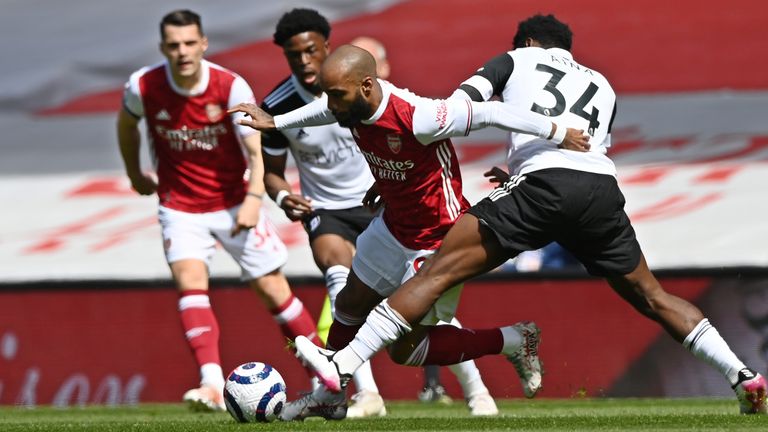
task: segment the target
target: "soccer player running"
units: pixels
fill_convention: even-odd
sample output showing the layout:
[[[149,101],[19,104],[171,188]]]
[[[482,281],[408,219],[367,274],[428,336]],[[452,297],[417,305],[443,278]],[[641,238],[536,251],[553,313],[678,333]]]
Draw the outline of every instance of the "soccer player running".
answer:
[[[479,370],[472,359],[455,365],[448,366],[458,379],[463,391],[465,399],[472,415],[480,416],[498,415],[498,409],[493,399],[484,384]],[[440,368],[436,365],[426,365],[423,367],[424,373],[424,387],[418,394],[418,398],[423,402],[434,402],[448,404],[452,402],[440,381]],[[349,44],[366,50],[373,56],[376,63],[376,69],[377,77],[384,80],[388,80],[391,68],[387,58],[386,49],[381,42],[371,37],[361,36],[352,40]],[[325,325],[320,325],[326,323],[329,330],[332,320],[329,312],[327,320],[323,321],[323,314],[318,322],[318,333],[322,339]],[[450,324],[461,328],[461,324],[455,316]]]
[[[385,346],[407,338],[436,301],[456,284],[491,270],[522,251],[535,249],[555,240],[575,255],[591,274],[604,277],[613,290],[645,316],[655,321],[695,356],[719,370],[736,393],[742,414],[766,414],[766,381],[760,374],[749,368],[734,354],[715,328],[694,305],[665,291],[649,269],[624,208],[624,198],[617,185],[615,166],[606,155],[617,99],[608,81],[598,72],[576,62],[570,53],[572,34],[568,26],[552,16],[536,15],[520,23],[514,41],[514,50],[491,59],[458,89],[453,99],[487,100],[494,95],[501,96],[506,106],[529,110],[566,126],[584,128],[592,137],[590,151],[582,153],[563,151],[540,139],[515,133],[511,135],[507,162],[510,176],[486,198],[470,209],[447,233],[441,247],[416,275],[375,308],[352,342],[337,353],[320,352],[305,340],[298,344],[298,355],[315,368],[316,372],[329,387],[340,388],[357,365]],[[464,339],[456,337],[456,347],[465,346]],[[489,173],[500,178],[507,176],[497,171]]]
[[[534,134],[556,148],[560,143],[575,148],[585,148],[588,138],[580,131],[558,127],[545,117],[496,102],[477,103],[463,100],[435,100],[422,98],[376,78],[375,61],[368,52],[346,44],[333,52],[323,64],[320,76],[323,98],[295,111],[273,118],[253,104],[239,104],[230,112],[244,112],[253,119],[239,122],[260,129],[283,129],[300,125],[337,123],[350,129],[376,178],[375,186],[364,200],[370,206],[378,193],[385,204],[382,216],[376,217],[357,240],[357,249],[347,283],[337,297],[335,319],[329,335],[329,346],[344,346],[353,339],[369,312],[402,283],[414,275],[440,244],[444,235],[469,204],[462,194],[462,185],[458,162],[450,137],[467,135],[471,130],[491,126]],[[450,365],[486,354],[502,354],[510,357],[524,380],[526,393],[536,393],[540,383],[540,366],[535,349],[538,344],[538,329],[530,322],[488,330],[467,330],[449,325],[434,326],[441,320],[449,323],[456,310],[461,284],[443,292],[428,314],[419,317],[411,332],[391,347],[390,355],[397,363],[418,366],[426,364]],[[344,402],[342,388],[351,377],[351,369],[342,384],[337,377],[334,383],[325,372],[318,375],[328,388],[320,387],[308,397],[287,404],[281,417],[289,421],[308,404],[325,408],[329,418],[336,418],[334,407]],[[298,337],[297,349],[308,350],[309,339]],[[457,345],[466,348],[465,352],[458,352]]]
[[[315,262],[324,275],[329,298],[328,314],[332,315],[337,294],[345,285],[355,249],[355,239],[369,224],[375,213],[361,205],[363,198],[374,181],[365,159],[355,143],[349,130],[336,124],[267,132],[262,134],[266,190],[290,220],[301,222],[309,236],[310,244]],[[321,65],[328,55],[331,28],[326,18],[313,9],[297,8],[284,14],[277,23],[274,35],[274,43],[281,47],[292,74],[278,84],[265,98],[260,106],[271,115],[279,115],[311,102],[322,95],[318,77]],[[352,375],[358,393],[352,396],[346,417],[384,416],[386,409],[372,373],[369,361]],[[296,194],[284,177],[289,149],[298,168],[301,192]],[[321,415],[318,411],[308,411],[303,416]],[[318,329],[321,340],[326,340]]]
[[[315,323],[301,301],[293,295],[281,268],[287,257],[287,251],[269,220],[260,212],[264,193],[260,135],[251,129],[234,124],[235,116],[227,115],[227,109],[241,102],[254,101],[253,92],[239,75],[202,59],[209,43],[203,32],[199,15],[189,10],[178,10],[165,15],[160,24],[160,49],[167,61],[156,65],[145,67],[132,74],[126,85],[117,124],[118,141],[126,172],[134,189],[141,195],[159,194],[159,216],[166,259],[179,292],[178,309],[186,338],[198,364],[201,377],[200,386],[185,393],[183,399],[196,409],[224,410],[223,377],[218,345],[219,327],[208,297],[208,264],[218,241],[242,268],[242,275],[268,308],[285,336],[292,339],[301,334],[316,341]],[[140,165],[140,134],[138,125],[141,118],[145,119],[150,143],[157,163],[157,183],[152,175],[143,172]],[[244,176],[250,162],[250,177],[246,184]],[[247,150],[248,160],[244,157],[242,145]]]

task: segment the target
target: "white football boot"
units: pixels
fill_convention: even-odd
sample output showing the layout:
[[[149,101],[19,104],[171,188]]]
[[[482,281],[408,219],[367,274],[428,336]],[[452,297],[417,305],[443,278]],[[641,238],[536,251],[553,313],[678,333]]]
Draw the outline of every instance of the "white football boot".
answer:
[[[207,385],[202,385],[201,387],[188,390],[183,396],[183,401],[187,403],[191,410],[196,411],[222,411],[226,410],[222,391]]]
[[[310,368],[320,381],[329,391],[337,393],[342,391],[352,377],[350,374],[340,374],[338,370],[338,366],[333,362],[332,357],[335,353],[335,351],[324,349],[317,346],[304,336],[298,336],[295,340],[296,357],[307,367]]]
[[[387,412],[383,399],[379,393],[368,390],[362,390],[351,397],[351,402],[347,410],[347,418],[358,418],[380,416],[385,416]]]
[[[467,405],[472,416],[493,416],[498,414],[499,412],[494,400],[488,392],[474,395],[467,400]]]
[[[327,420],[341,420],[345,418],[347,414],[346,392],[332,393],[322,385],[311,392],[307,393],[297,400],[285,404],[280,413],[278,418],[283,421],[302,421],[306,418],[311,417],[321,417]]]
[[[767,389],[767,384],[765,378],[760,374],[745,368],[738,373],[739,380],[733,387],[739,401],[741,414],[768,414],[768,405],[766,401]]]
[[[506,354],[508,359],[513,365],[520,379],[524,393],[527,398],[533,398],[542,387],[542,363],[539,357],[538,352],[540,341],[540,329],[535,323],[525,321],[510,326],[522,336],[522,343],[520,348],[513,353]]]

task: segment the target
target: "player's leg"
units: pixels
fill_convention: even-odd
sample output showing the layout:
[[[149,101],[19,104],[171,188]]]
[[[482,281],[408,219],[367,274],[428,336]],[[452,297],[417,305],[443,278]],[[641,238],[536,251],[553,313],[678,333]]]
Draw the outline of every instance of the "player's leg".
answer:
[[[310,238],[310,244],[315,262],[324,274],[328,292],[327,307],[324,307],[318,322],[318,335],[325,344],[335,315],[336,297],[346,284],[355,251],[355,240],[369,224],[374,215],[367,209],[360,207],[340,210],[318,210],[317,214],[305,221],[304,226]],[[378,387],[374,379],[370,363],[368,361],[354,373],[353,380],[357,392],[351,398],[351,403],[347,412],[347,417],[354,418],[372,415],[384,415],[386,412],[383,399],[380,395]]]
[[[498,415],[498,410],[495,403],[483,381],[480,371],[474,360],[467,360],[447,367],[455,375],[462,388],[463,394],[472,415],[479,416]],[[451,325],[458,328],[462,328],[461,323],[454,317],[449,323],[442,321],[438,325]]]
[[[159,211],[159,219],[161,224],[166,258],[169,264],[173,278],[179,292],[178,311],[187,342],[198,365],[200,376],[200,387],[186,392],[183,398],[193,409],[214,410],[223,409],[223,392],[224,380],[220,360],[219,345],[219,326],[208,295],[208,272],[207,263],[215,247],[215,240],[208,229],[205,216],[185,213],[161,207]]]
[[[451,404],[453,402],[451,398],[447,393],[440,380],[440,367],[436,365],[426,365],[423,367],[424,379],[424,386],[417,396],[420,401],[427,403]]]
[[[768,387],[764,378],[753,370],[748,368],[733,352],[714,326],[707,320],[699,309],[689,302],[665,291],[648,268],[643,255],[635,271],[622,276],[611,276],[606,278],[611,287],[637,310],[647,317],[659,323],[674,339],[683,344],[696,357],[708,363],[721,372],[735,391],[739,399],[741,412],[747,414],[768,414],[768,405],[766,398]]]
[[[341,376],[352,373],[365,359],[370,358],[383,347],[391,344],[408,333],[430,310],[443,293],[467,279],[495,268],[508,258],[508,254],[503,250],[492,232],[481,225],[476,217],[468,213],[461,217],[448,233],[437,253],[424,263],[418,273],[406,282],[385,301],[376,306],[355,338],[334,356]],[[476,358],[498,348],[501,352],[501,335],[496,328],[493,333],[488,335],[482,343],[466,345],[466,353]],[[424,364],[453,364],[463,360],[453,355],[456,347],[462,347],[455,339],[449,343],[454,346],[443,352],[434,351],[433,355],[442,355]],[[423,336],[416,333],[403,340],[402,346],[407,346],[409,338],[415,338],[409,343],[420,342]],[[402,360],[406,353],[396,348],[392,351],[394,358]],[[453,328],[457,334],[468,330]],[[437,326],[432,330],[440,332]]]
[[[318,332],[322,341],[326,342],[332,316],[335,306],[336,297],[346,283],[354,252],[354,244],[337,234],[326,232],[319,235],[314,235],[310,231],[310,245],[315,263],[323,274],[328,292],[329,307],[327,311],[329,324],[323,330],[318,323]],[[323,226],[317,226],[315,231],[322,230]],[[323,217],[323,221],[330,218]],[[324,320],[321,314],[320,320]]]
[[[329,332],[328,347],[335,343],[346,344],[346,340],[353,337],[360,326],[359,322],[363,322],[365,316],[383,297],[364,284],[356,275],[353,269],[349,276],[346,285],[340,292],[336,300],[336,316]],[[346,402],[346,392],[337,384],[330,392],[324,384],[320,386],[312,392],[297,400],[285,404],[280,417],[284,421],[302,420],[308,417],[319,416],[329,419],[337,419],[346,417],[348,413]],[[359,405],[357,411],[365,411],[354,415],[361,416],[378,416],[387,414],[383,401],[377,391],[378,400],[374,402],[355,400],[352,406]],[[297,351],[307,350],[306,344],[312,345],[320,355],[331,354],[332,351],[322,349],[315,346],[305,338],[297,338],[295,342]],[[328,383],[328,376],[315,368],[313,364],[307,362],[308,368],[312,369],[323,384]],[[352,380],[352,372],[346,379]],[[338,375],[334,377],[338,380]]]
[[[676,341],[680,342],[696,356],[719,370],[734,388],[739,396],[742,412],[757,412],[766,413],[766,383],[762,376],[745,367],[744,363],[733,353],[727,344],[698,308],[686,300],[666,292],[648,268],[630,222],[624,210],[624,198],[614,177],[585,173],[571,173],[572,179],[565,185],[574,185],[575,189],[569,194],[581,207],[568,216],[574,229],[561,234],[562,240],[561,244],[574,253],[591,274],[605,277],[612,288],[641,314],[659,323]],[[590,193],[584,193],[583,189],[589,189]]]
[[[218,213],[218,224],[214,233],[225,249],[241,267],[243,278],[249,280],[249,285],[268,309],[276,322],[287,339],[292,340],[298,336],[306,336],[314,343],[321,344],[317,337],[315,322],[301,300],[294,295],[285,276],[280,269],[287,261],[287,250],[265,213],[262,213],[257,226],[233,237],[229,234],[238,207]]]

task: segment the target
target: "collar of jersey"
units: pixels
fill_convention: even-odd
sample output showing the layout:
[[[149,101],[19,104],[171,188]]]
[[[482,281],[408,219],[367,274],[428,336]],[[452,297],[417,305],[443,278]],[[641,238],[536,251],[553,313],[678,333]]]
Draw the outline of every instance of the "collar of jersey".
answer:
[[[391,86],[392,86],[389,82],[377,79],[382,89],[382,99],[380,104],[377,109],[374,113],[370,118],[366,120],[362,120],[361,123],[368,125],[375,123],[383,114],[388,104],[389,99],[392,92]]]
[[[165,63],[165,71],[167,79],[172,89],[178,94],[189,97],[199,95],[205,92],[209,83],[210,73],[210,67],[208,62],[204,58],[201,62],[201,78],[199,83],[192,89],[188,90],[177,86],[171,75],[170,67],[167,61]]]
[[[290,78],[294,87],[299,95],[306,104],[310,103],[321,96],[316,96],[304,88],[298,80],[295,75],[292,74]]]
[[[560,48],[552,47],[554,48],[548,48],[546,51],[562,57],[565,57],[571,60],[573,60],[573,58],[572,53],[564,49]]]

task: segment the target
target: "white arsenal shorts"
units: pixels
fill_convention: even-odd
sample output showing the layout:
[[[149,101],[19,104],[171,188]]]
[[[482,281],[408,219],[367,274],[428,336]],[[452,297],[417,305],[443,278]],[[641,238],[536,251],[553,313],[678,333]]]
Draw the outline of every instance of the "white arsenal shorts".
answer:
[[[166,258],[169,264],[184,259],[198,259],[209,265],[218,241],[242,268],[242,278],[248,280],[257,278],[269,273],[284,265],[287,259],[287,250],[267,216],[265,210],[261,211],[258,225],[250,230],[241,232],[233,238],[230,234],[240,205],[228,209],[206,213],[191,213],[179,211],[159,206],[159,219],[162,229],[163,242]]]
[[[405,247],[392,235],[381,216],[377,216],[357,239],[356,245],[357,251],[353,258],[352,269],[361,281],[382,296],[389,297],[403,283],[415,275],[424,260],[435,252],[435,250],[413,250]],[[450,322],[454,318],[463,285],[458,285],[445,292],[432,307],[422,320],[420,324],[429,325],[436,325],[439,321]]]

